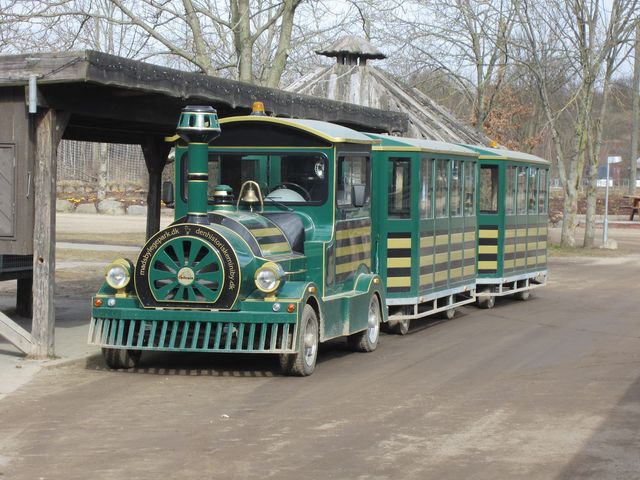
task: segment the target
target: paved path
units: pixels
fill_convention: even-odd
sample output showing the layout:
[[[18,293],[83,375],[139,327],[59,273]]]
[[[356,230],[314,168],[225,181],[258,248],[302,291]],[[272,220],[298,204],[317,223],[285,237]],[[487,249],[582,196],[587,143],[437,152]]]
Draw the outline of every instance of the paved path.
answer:
[[[494,310],[463,309],[452,321],[436,323],[417,322],[407,337],[383,336],[378,350],[367,355],[348,352],[344,342],[334,342],[322,349],[316,373],[305,379],[280,377],[275,359],[266,356],[146,355],[139,371],[111,372],[99,360],[42,371],[34,381],[0,401],[0,472],[10,479],[155,479],[159,478],[398,479],[632,479],[640,476],[640,296],[628,286],[637,284],[640,255],[616,258],[552,258],[550,284],[527,302],[500,300]]]

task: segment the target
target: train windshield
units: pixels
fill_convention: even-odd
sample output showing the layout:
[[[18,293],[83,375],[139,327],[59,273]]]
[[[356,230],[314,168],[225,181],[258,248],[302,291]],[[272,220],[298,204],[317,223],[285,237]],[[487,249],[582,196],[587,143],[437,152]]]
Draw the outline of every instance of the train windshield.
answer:
[[[266,203],[272,202],[290,205],[320,205],[326,202],[328,191],[328,162],[326,156],[320,153],[308,152],[285,152],[281,153],[259,154],[252,153],[209,154],[209,189],[211,195],[217,185],[227,185],[231,187],[234,195],[238,194],[243,183],[249,180],[256,181],[260,186],[261,192]],[[183,164],[184,191],[186,196],[186,160]]]

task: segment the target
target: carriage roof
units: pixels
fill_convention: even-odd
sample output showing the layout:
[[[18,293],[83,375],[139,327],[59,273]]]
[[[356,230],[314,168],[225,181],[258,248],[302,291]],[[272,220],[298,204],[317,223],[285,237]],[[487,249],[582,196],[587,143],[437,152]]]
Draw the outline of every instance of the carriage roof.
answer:
[[[366,134],[373,139],[380,141],[380,144],[374,146],[373,149],[379,151],[407,151],[451,154],[456,155],[477,157],[478,153],[468,148],[454,144],[444,142],[422,139],[418,139],[377,134],[370,133]]]
[[[364,134],[344,126],[332,123],[315,120],[282,118],[252,115],[254,116],[240,116],[223,118],[219,121],[221,125],[246,122],[262,122],[270,124],[280,125],[300,130],[323,139],[331,143],[340,143],[373,144],[377,143],[375,140]]]
[[[542,158],[532,154],[504,149],[486,147],[471,145],[464,145],[468,148],[478,152],[480,159],[499,160],[508,160],[549,165],[550,165],[550,162]]]

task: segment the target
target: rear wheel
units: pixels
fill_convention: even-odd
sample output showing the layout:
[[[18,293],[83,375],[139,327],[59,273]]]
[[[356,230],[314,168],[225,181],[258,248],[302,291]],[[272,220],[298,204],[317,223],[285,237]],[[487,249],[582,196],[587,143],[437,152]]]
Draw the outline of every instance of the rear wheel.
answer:
[[[368,310],[368,321],[366,330],[356,333],[348,337],[348,341],[350,348],[356,351],[366,352],[370,352],[376,349],[378,343],[380,330],[381,316],[380,307],[377,295],[373,294],[371,297]]]
[[[386,329],[391,333],[401,335],[405,335],[408,333],[410,325],[410,319],[404,319],[402,320],[388,320]]]
[[[280,354],[279,359],[282,372],[286,375],[293,376],[307,376],[312,374],[316,365],[319,341],[319,332],[317,315],[314,309],[309,305],[305,305],[302,315],[298,345],[298,352],[293,354]]]
[[[449,320],[453,319],[456,313],[456,309],[454,308],[450,308],[450,309],[443,311],[440,313],[440,317],[445,319]]]
[[[531,294],[530,290],[523,290],[525,291],[521,291],[514,294],[514,298],[521,301],[525,301],[529,299]]]
[[[479,308],[486,309],[492,309],[495,305],[495,295],[490,295],[486,296],[485,295],[481,296],[476,296],[476,304]],[[492,287],[490,286],[481,288],[483,289],[479,292],[484,294],[492,292]]]
[[[112,348],[102,348],[103,357],[107,366],[112,369],[126,369],[138,367],[141,357],[142,351],[138,350],[116,349]]]

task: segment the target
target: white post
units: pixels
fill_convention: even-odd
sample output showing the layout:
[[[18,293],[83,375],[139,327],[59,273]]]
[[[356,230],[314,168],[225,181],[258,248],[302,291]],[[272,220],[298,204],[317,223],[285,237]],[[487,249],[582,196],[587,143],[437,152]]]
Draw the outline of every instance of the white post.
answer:
[[[605,207],[603,227],[603,245],[606,249],[608,241],[608,206],[609,186],[610,168],[610,164],[616,163],[620,163],[623,159],[619,156],[612,156],[607,158],[606,175],[605,201]]]
[[[607,162],[606,169],[606,176],[605,199],[605,206],[603,228],[603,245],[606,247],[608,239],[608,204],[609,188],[610,164],[609,157]]]

